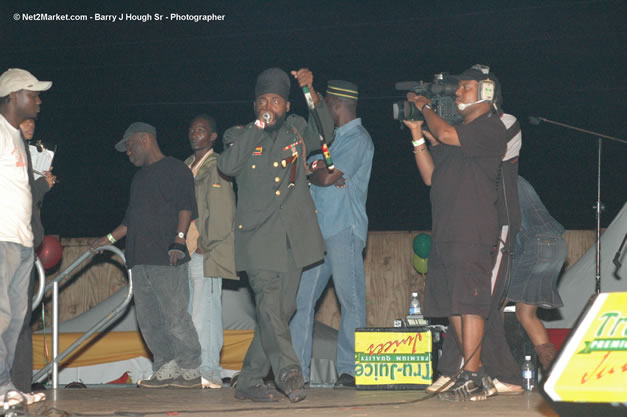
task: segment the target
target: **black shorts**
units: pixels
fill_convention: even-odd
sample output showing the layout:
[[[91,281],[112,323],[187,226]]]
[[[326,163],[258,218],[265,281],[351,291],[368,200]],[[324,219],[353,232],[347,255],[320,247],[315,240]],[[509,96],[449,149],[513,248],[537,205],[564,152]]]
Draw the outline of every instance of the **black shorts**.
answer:
[[[491,301],[491,275],[494,263],[495,247],[488,245],[453,243],[439,243],[433,242],[430,251],[424,298],[424,315],[430,317],[446,317],[463,314],[476,314],[487,318]]]

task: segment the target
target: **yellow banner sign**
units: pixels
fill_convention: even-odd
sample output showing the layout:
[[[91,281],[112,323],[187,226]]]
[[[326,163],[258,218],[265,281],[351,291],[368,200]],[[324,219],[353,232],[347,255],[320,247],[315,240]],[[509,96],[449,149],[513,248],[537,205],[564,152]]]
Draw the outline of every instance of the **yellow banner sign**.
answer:
[[[430,331],[403,331],[395,329],[358,329],[355,333],[355,355],[356,359],[355,376],[357,386],[369,386],[408,385],[414,387],[421,385],[430,385],[432,381],[432,337]]]
[[[559,356],[544,387],[548,395],[555,401],[578,402],[627,402],[627,292],[598,294],[592,303]]]

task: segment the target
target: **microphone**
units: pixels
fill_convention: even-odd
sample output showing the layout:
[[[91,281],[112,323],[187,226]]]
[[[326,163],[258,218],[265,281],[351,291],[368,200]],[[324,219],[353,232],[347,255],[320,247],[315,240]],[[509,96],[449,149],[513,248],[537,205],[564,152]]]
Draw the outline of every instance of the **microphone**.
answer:
[[[265,123],[269,123],[271,121],[272,117],[271,113],[269,112],[264,112],[262,116],[263,119]]]
[[[540,124],[541,120],[539,117],[535,116],[530,116],[529,119],[530,124],[535,125],[537,125],[536,126]]]
[[[310,90],[308,86],[303,86],[302,89],[308,107],[312,115],[318,130],[318,134],[321,142],[321,148],[327,168],[329,172],[333,172],[334,168],[335,168],[332,159],[324,134],[322,126],[319,115],[315,106]]]
[[[462,111],[471,106],[475,104],[488,101],[489,100],[480,100],[470,103],[459,103],[457,106],[457,108],[461,111]]]

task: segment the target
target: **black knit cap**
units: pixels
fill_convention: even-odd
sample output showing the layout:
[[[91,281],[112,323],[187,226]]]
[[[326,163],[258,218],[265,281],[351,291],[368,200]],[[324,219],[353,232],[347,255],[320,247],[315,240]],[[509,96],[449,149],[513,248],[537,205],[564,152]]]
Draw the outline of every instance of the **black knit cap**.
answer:
[[[342,80],[329,80],[326,94],[341,97],[357,100],[359,94],[357,85],[351,82]]]
[[[262,95],[270,93],[279,95],[287,101],[289,99],[289,95],[291,83],[288,74],[280,68],[275,67],[264,70],[257,78],[255,89],[255,97],[256,99]]]

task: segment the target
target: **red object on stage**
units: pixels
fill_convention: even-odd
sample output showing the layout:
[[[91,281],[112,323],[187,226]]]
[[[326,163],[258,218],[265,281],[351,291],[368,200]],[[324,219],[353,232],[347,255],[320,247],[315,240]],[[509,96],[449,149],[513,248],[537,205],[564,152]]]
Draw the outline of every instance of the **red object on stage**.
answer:
[[[572,329],[564,328],[547,328],[547,332],[549,337],[549,341],[554,345],[556,352],[560,348],[570,333]]]
[[[130,380],[130,376],[128,371],[126,371],[122,376],[116,379],[109,382],[106,383],[108,384],[130,384],[133,382]]]
[[[50,269],[57,265],[60,261],[62,257],[62,247],[58,239],[54,236],[50,235],[46,235],[40,245],[37,249],[37,254],[45,270]]]

